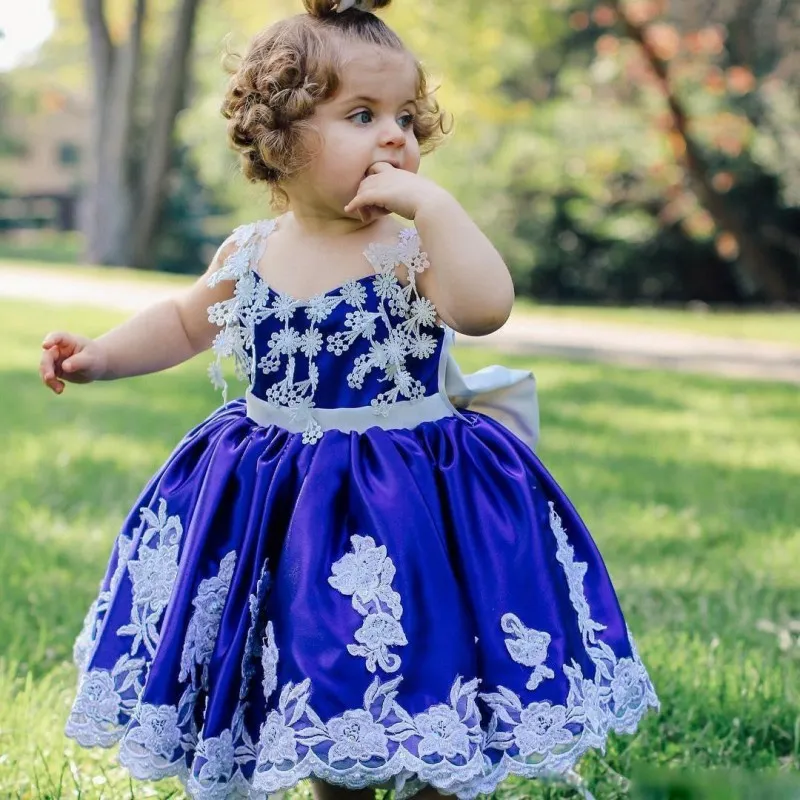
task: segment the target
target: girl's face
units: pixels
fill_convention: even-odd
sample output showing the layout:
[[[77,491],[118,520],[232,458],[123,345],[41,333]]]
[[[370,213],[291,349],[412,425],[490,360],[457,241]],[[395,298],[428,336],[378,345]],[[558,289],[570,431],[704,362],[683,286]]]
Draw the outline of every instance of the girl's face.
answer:
[[[377,162],[387,162],[400,169],[417,172],[420,161],[419,147],[413,128],[416,111],[417,71],[412,57],[407,53],[365,44],[353,47],[352,54],[342,69],[339,89],[331,99],[318,106],[310,121],[321,136],[322,146],[315,158],[304,171],[284,187],[293,205],[299,202],[336,216],[346,216],[342,209],[355,195],[369,168]]]

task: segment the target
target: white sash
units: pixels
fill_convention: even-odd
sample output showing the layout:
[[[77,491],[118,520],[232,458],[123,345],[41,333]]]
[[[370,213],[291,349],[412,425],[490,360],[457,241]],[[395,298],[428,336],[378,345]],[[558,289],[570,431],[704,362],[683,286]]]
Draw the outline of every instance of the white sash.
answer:
[[[470,374],[463,374],[449,349],[454,339],[454,330],[447,328],[439,368],[439,380],[440,392],[415,401],[398,401],[390,405],[386,416],[378,415],[371,406],[332,409],[314,408],[311,412],[323,431],[363,432],[375,426],[385,429],[412,428],[419,424],[452,416],[461,416],[459,411],[466,409],[491,417],[508,429],[533,450],[537,444],[539,432],[539,412],[535,379],[532,372],[493,364]],[[277,425],[293,433],[304,431],[307,421],[290,408],[273,405],[247,391],[246,397],[247,415],[261,426]]]

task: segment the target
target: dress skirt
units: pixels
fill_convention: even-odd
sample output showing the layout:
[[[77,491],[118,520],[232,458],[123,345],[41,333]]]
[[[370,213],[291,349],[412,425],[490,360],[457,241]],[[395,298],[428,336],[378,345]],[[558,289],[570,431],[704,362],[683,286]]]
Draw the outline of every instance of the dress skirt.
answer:
[[[364,432],[328,431],[312,448],[284,428],[254,424],[242,399],[228,403],[187,434],[145,489],[121,529],[107,572],[74,650],[81,672],[78,694],[67,723],[67,734],[86,746],[120,744],[120,760],[137,778],[181,777],[192,798],[265,798],[311,776],[346,787],[391,786],[403,798],[426,784],[464,799],[491,792],[509,773],[532,777],[565,773],[588,748],[604,748],[609,732],[631,733],[657,697],[628,630],[601,555],[571,503],[528,445],[493,418],[471,411],[399,429],[371,428]]]

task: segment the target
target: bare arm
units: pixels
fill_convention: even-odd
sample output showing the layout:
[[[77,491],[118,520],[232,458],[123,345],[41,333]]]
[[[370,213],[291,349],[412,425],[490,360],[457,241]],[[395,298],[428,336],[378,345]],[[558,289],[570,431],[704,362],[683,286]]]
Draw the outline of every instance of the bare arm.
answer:
[[[64,382],[87,383],[96,380],[110,380],[156,372],[178,365],[210,347],[219,328],[208,320],[208,306],[232,296],[233,282],[223,280],[213,289],[208,287],[208,277],[220,268],[228,252],[223,250],[218,253],[205,275],[200,278],[185,292],[151,306],[94,340],[63,332],[50,333],[45,337],[40,365],[40,374],[45,384],[59,394],[64,390]]]
[[[456,331],[473,336],[486,335],[500,328],[508,319],[514,300],[514,287],[507,267],[496,249],[455,199],[443,190],[440,195],[434,192],[428,202],[421,205],[415,217],[415,222],[422,244],[432,267],[420,274],[416,280],[420,290],[435,306],[441,319]]]
[[[207,273],[185,292],[151,306],[94,341],[105,353],[106,369],[100,380],[110,380],[161,371],[182,363],[209,348],[220,328],[208,321],[208,306],[232,296],[232,284],[224,281],[212,290],[207,285],[208,275],[218,267],[214,264]]]
[[[344,209],[347,214],[356,214],[367,223],[383,208],[414,220],[432,267],[420,274],[416,281],[420,291],[434,304],[441,319],[456,331],[471,335],[485,335],[501,327],[508,318],[514,301],[513,283],[507,267],[498,252],[462,207],[447,191],[421,176],[378,162],[371,167],[368,175],[361,183],[358,194]]]

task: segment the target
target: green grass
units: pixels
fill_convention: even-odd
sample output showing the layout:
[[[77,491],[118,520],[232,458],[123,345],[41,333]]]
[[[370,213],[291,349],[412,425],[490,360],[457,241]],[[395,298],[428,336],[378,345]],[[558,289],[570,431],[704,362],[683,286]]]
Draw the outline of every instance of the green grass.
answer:
[[[613,738],[605,755],[590,754],[580,767],[598,800],[624,798],[628,779],[644,766],[678,776],[696,770],[746,771],[760,787],[770,774],[790,774],[800,766],[800,646],[789,625],[800,618],[800,415],[796,387],[548,360],[530,360],[470,349],[457,354],[465,370],[499,359],[512,366],[533,366],[538,377],[543,415],[540,455],[581,511],[605,557],[625,613],[663,703],[662,714],[648,716],[637,736]],[[142,486],[186,430],[214,408],[218,399],[205,378],[206,357],[161,375],[87,387],[70,386],[61,398],[41,387],[36,372],[40,337],[49,328],[66,328],[94,335],[121,317],[96,310],[0,303],[5,347],[0,373],[0,627],[0,798],[182,798],[172,781],[153,786],[130,782],[108,751],[86,752],[62,736],[76,675],[69,663],[72,643],[101,576],[117,529]],[[496,795],[501,799],[575,797],[575,792],[511,780]],[[733,789],[713,796],[767,798],[766,789],[742,795]],[[668,797],[642,789],[638,797]],[[674,797],[712,797],[685,792]]]
[[[800,311],[725,311],[721,310],[695,311],[640,307],[561,306],[537,304],[525,298],[519,298],[516,306],[517,312],[540,316],[573,319],[575,323],[590,322],[630,326],[640,328],[670,330],[686,333],[800,345]],[[0,269],[26,267],[49,271],[55,274],[63,274],[67,271],[76,277],[112,281],[134,281],[140,283],[154,282],[159,285],[173,285],[177,290],[190,284],[196,277],[118,267],[78,266],[67,263],[56,264],[43,261],[21,260],[5,256],[0,250]]]
[[[73,232],[67,233],[43,230],[7,233],[0,237],[0,260],[12,260],[16,262],[38,261],[51,263],[75,262],[79,261],[82,244],[79,234]],[[19,239],[22,233],[24,238]]]
[[[712,336],[790,344],[800,347],[800,310],[743,311],[706,309],[702,310],[689,310],[643,307],[564,306],[540,305],[523,298],[518,301],[517,307],[527,313],[551,317],[574,319],[578,323],[582,321],[588,322],[630,326]]]

